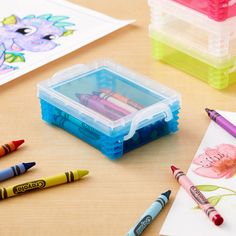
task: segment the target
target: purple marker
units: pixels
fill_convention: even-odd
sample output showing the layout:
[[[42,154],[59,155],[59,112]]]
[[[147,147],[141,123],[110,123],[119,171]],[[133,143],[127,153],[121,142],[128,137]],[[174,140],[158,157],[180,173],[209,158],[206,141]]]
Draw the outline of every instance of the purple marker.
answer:
[[[98,112],[103,115],[112,120],[116,120],[126,115],[126,114],[120,112],[116,110],[110,106],[107,106],[107,103],[105,104],[100,101],[105,99],[101,99],[97,96],[96,95],[82,94],[75,93],[77,94],[75,94],[78,99],[79,99],[80,103]],[[106,102],[108,102],[107,100]]]
[[[230,122],[217,112],[214,110],[212,110],[207,108],[205,109],[209,117],[225,130],[229,133],[236,138],[236,126]]]

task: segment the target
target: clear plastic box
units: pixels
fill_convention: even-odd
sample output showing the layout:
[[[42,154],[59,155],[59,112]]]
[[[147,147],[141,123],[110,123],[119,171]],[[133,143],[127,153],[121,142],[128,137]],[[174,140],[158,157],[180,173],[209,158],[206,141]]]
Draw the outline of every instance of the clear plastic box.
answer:
[[[172,37],[176,42],[180,42],[187,47],[199,52],[203,54],[207,54],[215,57],[223,62],[226,60],[234,58],[236,55],[236,19],[231,18],[226,21],[222,22],[217,22],[209,18],[205,15],[184,6],[174,1],[166,0],[149,0],[149,4],[151,12],[151,23],[152,27],[161,32],[168,37]]]
[[[182,4],[199,12],[200,12],[217,21],[223,21],[229,18],[236,16],[236,0],[172,0]]]
[[[109,60],[103,59],[91,63],[86,65],[78,65],[67,69],[54,75],[51,79],[38,83],[38,95],[41,105],[42,117],[46,122],[60,127],[71,133],[95,147],[112,160],[119,158],[125,153],[144,144],[163,136],[178,130],[178,115],[180,107],[180,95],[176,92],[146,77],[129,70],[124,67]]]
[[[152,42],[152,50],[154,59],[161,61],[177,68],[189,74],[206,82],[211,86],[217,89],[223,89],[227,88],[231,84],[236,83],[236,58],[230,59],[232,60],[219,61],[214,57],[210,56],[206,54],[202,54],[185,46],[169,37],[157,31],[150,27],[150,35]]]

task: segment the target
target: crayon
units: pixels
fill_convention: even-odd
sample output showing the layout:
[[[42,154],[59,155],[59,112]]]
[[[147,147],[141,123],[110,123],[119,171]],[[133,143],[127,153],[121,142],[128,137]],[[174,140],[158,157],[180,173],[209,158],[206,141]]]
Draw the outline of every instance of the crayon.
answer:
[[[229,133],[236,138],[236,126],[229,121],[217,112],[214,110],[213,110],[206,108],[205,110],[210,118],[214,121],[225,130]]]
[[[180,170],[174,166],[171,166],[171,169],[173,174],[177,181],[184,189],[189,195],[198,205],[206,214],[213,223],[218,226],[222,224],[224,220],[223,219],[219,213],[216,210],[208,201],[205,196],[204,196],[184,173]]]
[[[132,113],[133,112],[135,112],[139,110],[135,108],[128,104],[121,101],[116,98],[112,97],[112,93],[107,93],[97,92],[93,92],[94,95],[97,95],[101,98],[107,100],[112,103],[117,105],[118,106],[123,108],[128,111]]]
[[[171,192],[169,189],[167,192],[163,193],[158,197],[156,201],[153,202],[151,206],[147,209],[133,228],[131,228],[127,235],[128,236],[140,236],[145,229],[149,226],[154,219],[161,211],[167,203],[169,201],[169,197],[171,193]]]
[[[100,146],[100,134],[93,129],[91,127],[80,121],[79,121],[76,123],[75,123],[69,119],[76,119],[71,116],[67,118],[66,118],[63,116],[58,115],[54,115],[54,122],[57,126],[61,127],[76,136],[78,136],[83,139],[86,139],[90,144],[95,146],[96,147]]]
[[[112,92],[112,90],[104,88],[100,90],[102,91],[100,92],[106,93],[104,94],[108,94],[113,97],[125,103],[126,103],[131,106],[137,109],[138,110],[140,110],[144,108],[144,106],[141,106],[143,105],[137,103],[130,99],[118,93]]]
[[[0,171],[0,181],[3,181],[8,179],[25,173],[25,172],[36,164],[35,162],[27,162],[29,163],[24,163],[18,164],[14,166],[1,170]]]
[[[79,99],[80,103],[98,112],[103,115],[112,120],[116,120],[129,114],[131,113],[127,111],[104,99],[98,97],[97,95],[81,94],[75,93],[76,97]]]
[[[107,108],[104,105],[97,101],[93,99],[90,99],[90,95],[84,95],[76,94],[76,97],[80,100],[81,104],[82,104],[90,108],[104,116],[112,120],[117,120],[121,118],[123,116],[119,114],[118,114]]]
[[[18,141],[13,141],[6,144],[0,146],[0,157],[1,157],[10,153],[14,151],[23,143],[24,143],[24,140],[16,140]]]
[[[88,174],[88,170],[80,170],[76,170],[63,173],[57,175],[39,179],[21,184],[16,185],[5,188],[0,188],[0,200],[3,200],[11,197],[30,192],[33,190],[36,190],[43,189],[51,187],[62,184],[73,182],[79,179]]]
[[[88,95],[87,98],[89,99],[93,99],[93,100],[98,102],[102,104],[109,109],[110,109],[117,113],[122,115],[122,116],[130,114],[130,112],[118,106],[117,105],[110,102],[102,98],[101,98],[97,95]],[[80,96],[81,95],[77,96],[80,97]]]
[[[123,108],[113,103],[108,101],[105,99],[103,99],[96,95],[92,95],[92,99],[94,99],[101,102],[103,105],[112,110],[114,110],[114,112],[116,112],[122,115],[123,116],[128,115],[132,112],[130,112]]]

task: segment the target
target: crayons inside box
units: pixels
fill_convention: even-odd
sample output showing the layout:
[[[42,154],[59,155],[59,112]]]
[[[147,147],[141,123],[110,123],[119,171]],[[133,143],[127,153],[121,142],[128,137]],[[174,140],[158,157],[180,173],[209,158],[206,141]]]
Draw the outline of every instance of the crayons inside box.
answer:
[[[38,95],[40,99],[42,112],[42,117],[46,122],[60,127],[97,148],[105,155],[111,159],[116,159],[120,157],[125,153],[133,149],[141,146],[160,137],[178,131],[178,115],[180,107],[180,95],[176,92],[146,77],[129,70],[124,67],[109,60],[99,60],[90,64],[84,65],[78,65],[58,73],[51,78],[38,84]]]

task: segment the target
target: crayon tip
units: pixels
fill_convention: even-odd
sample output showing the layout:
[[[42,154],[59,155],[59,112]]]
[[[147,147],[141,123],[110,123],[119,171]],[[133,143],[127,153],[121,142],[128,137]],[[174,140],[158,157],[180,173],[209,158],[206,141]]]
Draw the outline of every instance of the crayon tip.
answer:
[[[13,145],[14,144],[16,150],[22,143],[23,145],[24,141],[23,139],[21,140],[12,141]]]
[[[107,88],[104,88],[100,89],[101,92],[106,93],[110,93],[111,91],[112,90]]]
[[[205,110],[207,113],[208,114],[214,110],[206,108],[205,109]]]
[[[171,193],[171,190],[170,190],[166,191],[167,192],[160,194],[163,195],[169,200],[169,197]]]
[[[173,174],[177,169],[178,171],[178,168],[172,165],[171,168]]]
[[[87,104],[87,102],[91,95],[85,94],[75,93],[75,95],[80,102],[81,103],[85,105]]]
[[[224,219],[218,214],[216,214],[212,219],[213,223],[217,226],[219,226],[223,223]]]
[[[89,171],[87,170],[78,170],[78,171],[80,178],[81,178],[89,173]]]
[[[101,93],[102,92],[93,91],[93,95],[95,95],[99,96]]]
[[[26,170],[27,170],[34,166],[35,165],[37,164],[34,162],[29,162],[27,163],[23,163],[24,166]]]

